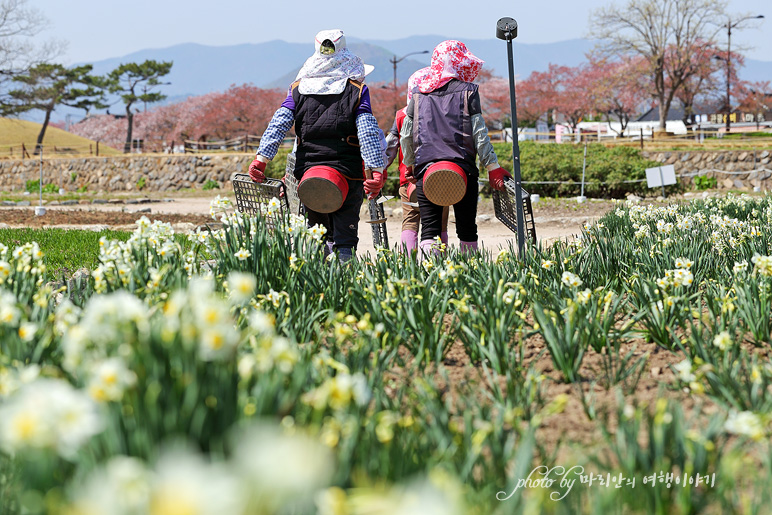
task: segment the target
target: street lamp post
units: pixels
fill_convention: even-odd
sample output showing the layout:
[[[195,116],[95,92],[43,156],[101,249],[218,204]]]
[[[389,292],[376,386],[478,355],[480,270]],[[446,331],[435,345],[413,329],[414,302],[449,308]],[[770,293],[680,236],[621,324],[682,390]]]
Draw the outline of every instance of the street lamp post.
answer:
[[[765,15],[759,15],[755,16],[747,16],[732,22],[732,19],[727,19],[727,43],[726,70],[727,77],[726,82],[726,134],[730,132],[731,101],[730,92],[730,74],[731,52],[731,31],[741,23],[751,19],[763,19]]]
[[[507,45],[508,59],[511,111],[513,172],[515,184],[515,207],[517,227],[518,256],[522,257],[525,239],[524,230],[524,217],[522,199],[520,157],[518,134],[518,121],[517,117],[512,40],[517,37],[518,26],[515,19],[508,17],[504,17],[497,21],[496,38],[506,41]]]
[[[428,49],[423,51],[418,51],[409,53],[399,58],[395,55],[389,60],[393,66],[393,88],[395,96],[395,112],[397,108],[396,102],[397,84],[397,64],[409,56],[414,55],[421,54],[425,54],[429,53]]]

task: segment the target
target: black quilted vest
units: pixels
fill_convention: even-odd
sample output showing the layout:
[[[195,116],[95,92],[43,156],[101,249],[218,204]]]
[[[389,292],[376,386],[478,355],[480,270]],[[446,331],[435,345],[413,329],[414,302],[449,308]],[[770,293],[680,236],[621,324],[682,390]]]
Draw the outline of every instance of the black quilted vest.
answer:
[[[363,166],[358,142],[355,118],[360,103],[362,87],[361,83],[349,80],[343,92],[339,94],[327,95],[303,95],[298,92],[299,81],[292,85],[292,92],[295,105],[295,132],[299,139],[296,155],[295,177],[299,179],[310,167],[320,165],[331,166],[348,177],[357,180],[363,180]]]

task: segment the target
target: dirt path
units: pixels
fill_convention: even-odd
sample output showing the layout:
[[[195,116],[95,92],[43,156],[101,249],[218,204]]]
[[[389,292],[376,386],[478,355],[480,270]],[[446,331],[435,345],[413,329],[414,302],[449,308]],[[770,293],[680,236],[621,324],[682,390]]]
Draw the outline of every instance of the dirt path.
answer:
[[[175,224],[185,223],[197,226],[210,222],[209,205],[216,194],[206,196],[146,199],[141,203],[134,203],[137,199],[124,199],[122,203],[59,205],[48,205],[46,215],[35,216],[33,207],[0,207],[0,227],[60,227],[96,229],[110,227],[130,230],[134,222],[142,216]],[[579,204],[573,199],[543,199],[534,205],[534,216],[538,240],[546,244],[556,240],[570,238],[579,234],[584,223],[594,221],[614,207],[610,201],[595,201]],[[478,227],[480,246],[495,251],[508,246],[509,242],[516,243],[516,235],[494,217],[491,199],[483,199],[478,209]],[[387,229],[391,246],[399,242],[401,231],[401,215],[397,200],[391,200],[385,204],[387,215]],[[359,227],[360,243],[357,254],[373,253],[371,226],[365,222],[369,215],[364,207]],[[452,213],[449,229],[451,245],[458,245]],[[219,194],[227,196],[227,192]]]

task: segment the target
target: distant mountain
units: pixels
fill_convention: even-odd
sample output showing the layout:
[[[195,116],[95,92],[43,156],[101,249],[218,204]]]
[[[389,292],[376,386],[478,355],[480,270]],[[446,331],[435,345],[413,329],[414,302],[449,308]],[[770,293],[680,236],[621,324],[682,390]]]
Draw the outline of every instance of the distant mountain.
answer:
[[[227,46],[209,46],[192,43],[181,44],[161,49],[146,49],[123,56],[92,63],[96,74],[105,74],[125,62],[141,62],[147,59],[174,62],[171,72],[163,80],[171,84],[160,89],[169,96],[198,95],[227,89],[230,85],[250,83],[260,87],[286,87],[293,81],[298,70],[313,51],[312,45],[275,40],[264,43]],[[349,47],[367,63],[376,67],[368,77],[369,83],[393,81],[393,64],[389,61],[394,57],[399,58],[408,53],[425,50],[431,51],[439,43],[448,38],[441,36],[415,36],[393,41],[349,39]],[[514,44],[516,73],[523,78],[535,70],[545,70],[550,62],[573,66],[584,60],[584,54],[592,48],[592,42],[580,39],[548,44]],[[506,45],[502,40],[464,40],[472,52],[486,62],[485,67],[493,70],[495,74],[505,76],[507,72],[507,58]],[[430,53],[410,56],[397,64],[397,81],[403,84],[416,69],[429,65]]]
[[[311,43],[291,43],[275,40],[263,43],[222,46],[211,46],[189,43],[158,49],[145,49],[124,56],[93,62],[95,74],[105,74],[123,63],[140,62],[149,59],[174,62],[171,72],[162,81],[171,83],[157,88],[171,99],[178,101],[190,96],[225,90],[230,86],[249,83],[266,88],[286,88],[294,79],[298,70],[313,51]],[[437,35],[423,35],[394,40],[366,40],[348,37],[349,47],[367,63],[375,66],[375,70],[367,78],[368,83],[393,82],[393,66],[390,59],[425,50],[432,51],[437,44],[448,38]],[[572,66],[580,64],[595,44],[582,38],[553,43],[537,44],[513,43],[515,74],[523,79],[533,71],[545,71],[550,63]],[[506,42],[494,38],[490,39],[463,39],[473,53],[485,61],[485,68],[500,76],[506,76],[508,72]],[[759,61],[748,59],[739,76],[746,80],[772,80],[772,61]],[[414,71],[430,63],[430,54],[411,55],[397,64],[398,83],[403,84]],[[83,117],[83,112],[61,108],[54,115],[54,120],[63,120],[68,113],[75,119]],[[114,113],[123,111],[120,103],[111,108]]]
[[[354,39],[349,39],[348,47],[367,64],[373,65],[375,68],[373,72],[367,76],[367,82],[371,84],[381,82],[393,83],[394,71],[393,64],[389,61],[395,56],[391,52],[382,47]],[[294,80],[308,55],[299,60],[291,70],[279,77],[261,86],[268,88],[287,88]],[[428,65],[413,59],[405,59],[397,64],[397,77],[400,84],[405,83],[409,77],[414,71]]]
[[[303,63],[310,53],[307,44],[291,43],[277,40],[259,44],[247,44],[217,47],[190,43],[182,44],[160,49],[146,49],[120,57],[94,62],[94,74],[105,74],[123,63],[132,62],[142,62],[148,59],[160,61],[173,61],[172,71],[162,80],[171,83],[158,89],[168,96],[185,96],[206,94],[210,92],[226,90],[230,85],[250,83],[262,87],[295,67],[297,62]]]
[[[560,42],[543,44],[526,44],[513,41],[513,61],[516,75],[525,78],[533,71],[545,71],[550,63],[571,66],[575,66],[586,59],[585,54],[593,48],[594,42],[583,39],[574,39]],[[507,50],[505,41],[493,38],[484,40],[462,39],[471,52],[485,61],[484,68],[492,70],[494,74],[503,77],[508,74]],[[425,50],[432,51],[437,44],[449,38],[435,35],[413,36],[394,41],[378,40],[368,40],[370,44],[388,48],[398,56],[411,52]],[[430,61],[430,54],[412,56],[426,67]]]

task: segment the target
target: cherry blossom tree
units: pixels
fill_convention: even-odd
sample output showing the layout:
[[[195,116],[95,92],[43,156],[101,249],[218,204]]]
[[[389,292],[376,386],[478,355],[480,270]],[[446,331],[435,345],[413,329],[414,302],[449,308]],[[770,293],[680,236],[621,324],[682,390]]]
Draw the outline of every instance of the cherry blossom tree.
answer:
[[[407,104],[407,83],[398,85],[395,92],[392,82],[377,82],[379,83],[368,84],[370,95],[371,108],[380,128],[385,132],[390,129],[395,119],[396,114],[395,105],[399,109],[404,108]]]
[[[137,132],[140,138],[144,139],[149,148],[156,150],[172,147],[175,142],[181,142],[187,139],[197,139],[206,133],[208,129],[204,125],[202,119],[203,113],[209,104],[215,101],[219,94],[214,92],[205,95],[190,97],[180,102],[157,107],[147,112],[136,114]]]
[[[286,96],[286,91],[278,89],[263,89],[247,84],[239,86],[232,85],[227,91],[217,94],[209,101],[202,105],[199,120],[201,133],[217,139],[226,139],[249,134],[263,134],[272,116]]]
[[[601,41],[601,49],[609,55],[638,55],[647,61],[652,93],[658,104],[660,130],[664,131],[669,109],[676,94],[686,80],[699,70],[693,62],[702,45],[714,43],[726,16],[724,2],[720,0],[630,0],[621,7],[612,5],[595,10],[591,18],[592,22],[591,35]]]
[[[724,105],[726,101],[725,93],[726,77],[726,51],[719,50],[716,45],[707,42],[696,47],[691,60],[693,70],[676,91],[675,97],[683,104],[685,121],[692,120],[696,112],[696,106],[700,104],[713,103],[719,98]],[[743,65],[745,59],[742,55],[732,52],[730,63],[730,83],[738,86],[737,71]]]
[[[546,114],[549,123],[553,123],[552,114],[556,106],[555,102],[558,86],[555,82],[556,76],[548,70],[547,72],[534,71],[524,80],[516,83],[517,106],[518,112],[518,120],[521,125],[535,124],[538,119]],[[553,71],[556,66],[551,64]]]
[[[620,135],[624,133],[630,121],[641,112],[643,107],[650,96],[647,87],[646,62],[642,59],[633,56],[627,59],[613,60],[591,54],[589,62],[583,69],[589,89],[589,101],[591,108],[599,113],[608,122],[614,121],[619,123],[621,127],[618,131],[610,125],[611,129]]]
[[[104,114],[90,116],[71,126],[70,131],[75,134],[92,140],[100,142],[117,149],[121,149],[127,128],[127,122],[125,118],[117,118],[111,115]]]
[[[483,116],[486,122],[490,123],[497,120],[502,126],[511,126],[511,112],[509,82],[508,80],[500,77],[493,77],[481,83],[479,89],[481,100]],[[521,120],[517,120],[519,124],[522,125]]]
[[[760,81],[752,82],[742,81],[740,85],[738,93],[736,97],[739,101],[739,109],[753,115],[758,130],[761,121],[767,117],[772,109],[772,84],[768,81]]]
[[[553,111],[565,118],[565,123],[575,130],[577,125],[592,109],[589,79],[583,65],[572,67],[550,64],[547,71],[542,72],[536,71],[532,72],[527,79],[518,85],[518,117],[523,110],[525,119],[537,119],[545,113]]]

